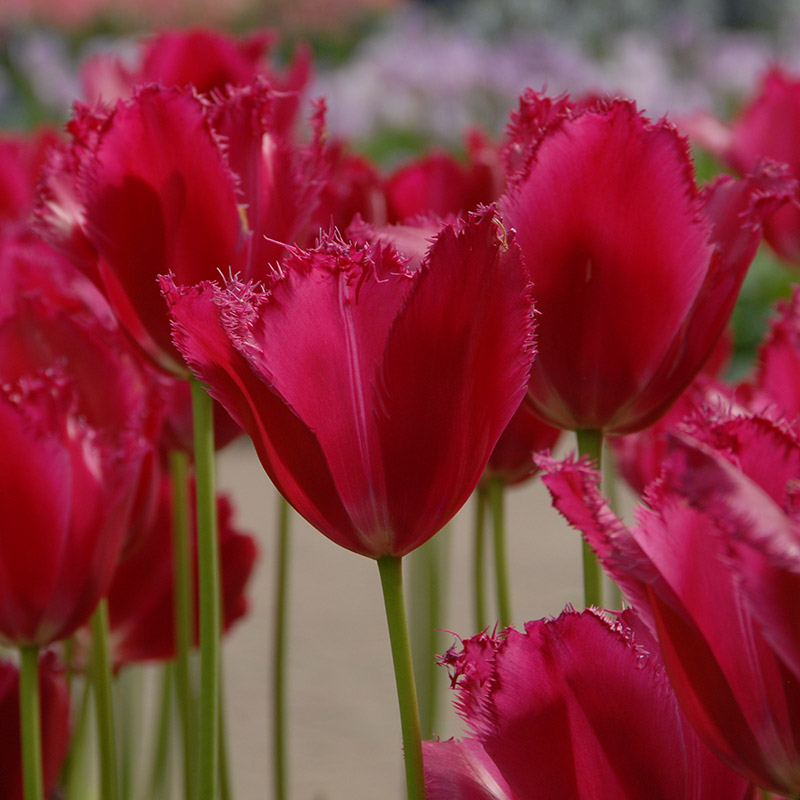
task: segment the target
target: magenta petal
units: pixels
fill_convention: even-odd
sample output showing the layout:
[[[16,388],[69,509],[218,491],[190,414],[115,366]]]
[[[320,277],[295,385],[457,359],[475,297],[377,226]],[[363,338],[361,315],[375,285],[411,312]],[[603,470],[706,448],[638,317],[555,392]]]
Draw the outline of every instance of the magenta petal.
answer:
[[[255,374],[247,361],[230,341],[219,319],[220,308],[231,313],[238,306],[247,313],[251,307],[236,285],[227,290],[221,290],[212,284],[202,284],[191,289],[179,288],[166,279],[161,282],[173,316],[175,344],[202,381],[208,385],[212,396],[222,404],[240,426],[251,436],[264,469],[282,493],[309,522],[341,545],[368,554],[353,544],[356,539],[352,523],[339,497],[326,460],[316,436],[302,422],[278,393]],[[268,428],[264,423],[265,419],[272,421]]]
[[[494,212],[487,210],[470,218],[461,231],[447,225],[431,248],[407,304],[394,323],[388,339],[382,370],[376,383],[376,414],[390,505],[390,522],[396,538],[393,553],[400,556],[417,546],[446,523],[464,503],[481,476],[493,448],[523,398],[533,355],[533,314],[528,279],[515,244],[501,235]]]
[[[99,143],[83,168],[88,237],[99,254],[99,270],[109,299],[123,327],[160,367],[179,372],[172,362],[178,358],[170,339],[169,318],[155,277],[171,271],[182,284],[213,278],[233,263],[239,236],[239,221],[234,190],[234,180],[199,99],[191,93],[152,87],[140,90],[133,100],[118,105],[99,137]]]
[[[461,741],[452,740],[437,742],[429,741],[423,742],[423,754],[425,766],[425,781],[428,800],[519,800],[511,791],[492,760],[488,757],[480,743],[472,739]]]
[[[683,720],[667,682],[657,653],[645,648],[654,644],[645,631],[642,646],[633,632],[593,611],[578,613],[566,611],[557,620],[526,623],[524,634],[510,629],[493,641],[493,652],[488,658],[480,651],[477,659],[467,653],[457,662],[456,675],[461,696],[481,686],[481,712],[466,719],[474,726],[476,737],[509,786],[514,798],[575,798],[579,800],[639,800],[645,798],[705,800],[750,797],[748,784],[709,754]]]

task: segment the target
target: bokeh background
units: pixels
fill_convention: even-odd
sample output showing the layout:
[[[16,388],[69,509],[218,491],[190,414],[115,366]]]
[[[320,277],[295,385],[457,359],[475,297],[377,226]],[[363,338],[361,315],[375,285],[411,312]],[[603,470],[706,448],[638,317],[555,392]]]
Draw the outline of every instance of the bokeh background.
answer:
[[[787,0],[488,0],[425,2],[379,0],[0,0],[0,129],[29,130],[46,123],[62,124],[80,93],[79,66],[90,56],[107,50],[134,61],[140,38],[169,27],[213,26],[238,35],[267,27],[279,34],[274,59],[286,59],[300,41],[313,47],[315,76],[308,97],[326,97],[330,132],[387,169],[435,147],[462,153],[466,133],[475,126],[498,138],[521,90],[527,86],[559,92],[613,91],[633,97],[650,116],[674,118],[704,108],[728,118],[772,61],[800,72],[800,4]],[[402,794],[400,746],[391,663],[375,564],[336,547],[295,517],[292,522],[289,708],[292,796],[301,800],[393,800]],[[233,784],[238,798],[252,800],[269,796],[270,649],[277,502],[248,442],[239,440],[219,455],[219,483],[234,500],[239,526],[257,536],[262,553],[251,587],[251,614],[229,635],[224,656]],[[515,622],[559,613],[567,603],[581,604],[579,539],[552,510],[545,489],[536,481],[508,493],[508,521]],[[473,634],[469,587],[472,508],[469,504],[436,542],[449,563],[441,621],[441,653],[460,635]],[[748,278],[735,318],[737,355],[732,371],[746,370],[775,296],[785,294],[795,274],[762,253]],[[449,707],[447,674],[440,668],[441,695],[436,730],[443,737],[459,735],[460,723]],[[720,167],[698,153],[697,170],[702,178]],[[146,718],[136,739],[143,752],[151,745]]]

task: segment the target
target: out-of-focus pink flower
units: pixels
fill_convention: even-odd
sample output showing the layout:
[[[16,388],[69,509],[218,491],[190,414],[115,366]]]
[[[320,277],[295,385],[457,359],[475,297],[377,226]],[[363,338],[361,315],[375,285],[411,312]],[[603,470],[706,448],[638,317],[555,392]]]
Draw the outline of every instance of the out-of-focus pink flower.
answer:
[[[230,270],[248,280],[254,264],[277,259],[283,252],[282,244],[300,240],[313,213],[324,176],[321,111],[316,116],[316,136],[308,147],[294,145],[275,130],[272,116],[274,95],[264,82],[258,82],[203,101],[190,90],[152,86],[139,89],[131,100],[119,101],[111,111],[78,109],[70,127],[72,142],[67,150],[54,155],[43,182],[38,211],[41,229],[97,280],[127,335],[159,368],[173,375],[187,377],[186,368],[171,342],[167,309],[158,291],[157,275],[172,273],[181,284],[213,279]]]
[[[161,481],[158,506],[154,520],[148,529],[140,533],[116,568],[111,585],[107,594],[113,663],[118,667],[128,663],[152,660],[165,660],[175,656],[174,618],[174,575],[171,490],[170,480],[164,476]],[[232,507],[225,495],[217,497],[217,505],[222,591],[222,625],[225,632],[248,612],[248,603],[245,591],[257,557],[257,550],[254,538],[234,528]],[[196,573],[196,529],[193,523],[194,534],[191,539]],[[195,644],[199,636],[196,628]],[[193,584],[197,586],[197,574]]]
[[[0,413],[4,454],[1,464],[3,536],[0,540],[0,637],[16,645],[44,645],[69,635],[89,617],[107,587],[121,548],[142,459],[150,446],[145,437],[152,419],[150,379],[129,351],[106,307],[105,318],[96,314],[92,298],[94,286],[42,242],[6,238],[0,241],[0,277],[3,302],[0,311]]]
[[[757,93],[744,107],[730,125],[726,125],[707,113],[699,113],[683,119],[682,127],[696,143],[712,152],[740,174],[748,174],[764,156],[786,166],[795,178],[800,178],[800,77],[791,75],[779,67],[774,67],[765,74]],[[796,200],[782,208],[764,222],[764,236],[781,258],[800,264],[800,204]]]
[[[784,427],[766,418],[739,416],[707,420],[671,437],[672,450],[659,481],[650,486],[633,526],[627,529],[598,494],[596,473],[580,463],[550,463],[544,480],[553,493],[555,505],[585,536],[602,563],[658,637],[666,668],[682,709],[706,744],[735,770],[763,788],[791,796],[800,794],[800,739],[795,721],[800,713],[800,614],[796,600],[800,586],[800,532],[797,525],[797,480],[800,473],[800,442]]]
[[[487,464],[482,480],[498,480],[506,486],[517,484],[533,476],[539,470],[533,459],[534,453],[554,448],[561,434],[561,429],[552,427],[539,418],[526,397],[509,422],[494,448]]]
[[[167,31],[142,41],[136,67],[129,67],[116,55],[101,53],[85,61],[81,71],[84,95],[88,103],[111,102],[133,96],[136,87],[153,83],[167,87],[194,88],[198,93],[225,92],[230,87],[250,84],[258,77],[265,79],[276,93],[274,118],[276,131],[288,136],[294,123],[301,99],[312,77],[311,54],[308,48],[298,47],[285,72],[280,72],[270,67],[267,61],[268,52],[277,37],[265,30],[238,39],[208,28],[198,27],[183,31]]]
[[[642,429],[662,416],[708,359],[729,317],[745,274],[760,241],[762,221],[796,192],[797,184],[777,169],[762,169],[741,182],[725,176],[701,192],[695,185],[686,143],[666,121],[650,122],[628,101],[570,103],[564,99],[554,101],[529,91],[523,96],[506,153],[511,186],[501,202],[503,222],[517,230],[521,249],[533,279],[540,318],[540,350],[532,372],[530,394],[538,413],[549,423],[565,428],[627,433]]]
[[[331,144],[329,148],[331,165],[329,176],[322,189],[319,204],[310,226],[312,230],[328,230],[332,227],[344,232],[357,218],[366,223],[379,226],[387,224],[386,201],[383,182],[376,167],[365,157],[349,152],[343,142],[338,141]]]
[[[401,223],[420,215],[432,214],[443,218],[453,214],[458,214],[476,210],[479,205],[493,202],[498,198],[504,187],[502,168],[498,150],[489,143],[483,135],[475,130],[468,139],[467,161],[463,163],[448,153],[432,152],[397,169],[386,179],[385,190],[388,221],[392,223]]]
[[[294,250],[283,264],[283,272],[260,291],[239,282],[183,287],[162,280],[173,314],[176,343],[194,372],[253,439],[263,466],[279,490],[305,518],[336,543],[369,557],[403,556],[433,536],[462,506],[477,483],[495,442],[522,399],[533,353],[533,323],[527,276],[512,238],[504,234],[492,208],[457,225],[444,226],[420,266],[413,268],[385,242],[355,244],[325,236],[312,251]]]
[[[56,662],[53,652],[46,652],[40,658],[38,671],[44,792],[49,796],[55,787],[61,767],[67,754],[70,738],[70,712],[69,697],[62,669]],[[5,800],[20,800],[24,799],[20,731],[19,684],[19,668],[4,658],[0,660],[0,743],[0,796]]]
[[[510,629],[495,637],[484,633],[464,641],[460,650],[451,649],[442,660],[451,667],[458,692],[457,709],[472,730],[469,740],[423,743],[429,800],[528,800],[532,798],[570,798],[576,800],[719,800],[754,800],[754,788],[719,761],[700,741],[684,718],[666,680],[656,645],[633,612],[623,612],[621,623],[613,623],[593,609],[579,613],[569,610],[556,619],[528,622],[523,633]]]

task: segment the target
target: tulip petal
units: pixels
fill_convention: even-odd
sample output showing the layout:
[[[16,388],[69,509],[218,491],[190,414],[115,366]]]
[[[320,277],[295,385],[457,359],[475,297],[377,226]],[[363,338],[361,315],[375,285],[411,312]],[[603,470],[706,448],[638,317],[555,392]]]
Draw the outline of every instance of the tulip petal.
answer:
[[[461,231],[446,225],[431,249],[408,302],[393,324],[378,385],[377,419],[390,505],[390,519],[395,538],[394,555],[402,555],[420,544],[420,520],[433,534],[457,512],[479,480],[495,444],[524,397],[533,352],[533,313],[528,279],[515,244],[502,236],[492,209],[472,216]],[[421,444],[416,450],[407,446],[413,439]]]
[[[429,800],[517,800],[517,796],[512,793],[492,760],[487,756],[480,743],[472,739],[467,739],[463,741],[423,742],[426,791]]]

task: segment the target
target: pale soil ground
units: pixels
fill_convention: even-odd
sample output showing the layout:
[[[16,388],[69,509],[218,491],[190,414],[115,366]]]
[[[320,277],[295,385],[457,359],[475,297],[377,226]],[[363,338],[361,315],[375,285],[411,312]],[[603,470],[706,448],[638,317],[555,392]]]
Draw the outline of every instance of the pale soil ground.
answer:
[[[376,563],[337,547],[295,515],[293,519],[289,698],[291,778],[290,800],[400,800],[403,792],[400,735],[389,647]],[[218,485],[233,495],[239,527],[256,535],[262,552],[253,583],[251,614],[228,637],[225,654],[229,730],[236,800],[271,799],[270,703],[269,698],[271,625],[276,497],[249,444],[243,440],[219,455]],[[579,539],[550,506],[549,495],[538,480],[527,486],[510,491],[507,498],[513,615],[517,627],[529,619],[558,614],[567,603],[582,605]],[[450,582],[448,604],[441,628],[466,636],[474,634],[469,589],[472,503],[457,516],[450,533]],[[444,688],[438,733],[444,738],[460,734],[460,723],[450,709],[451,692]],[[444,635],[442,652],[455,640]],[[440,668],[442,684],[448,684],[445,670]]]

